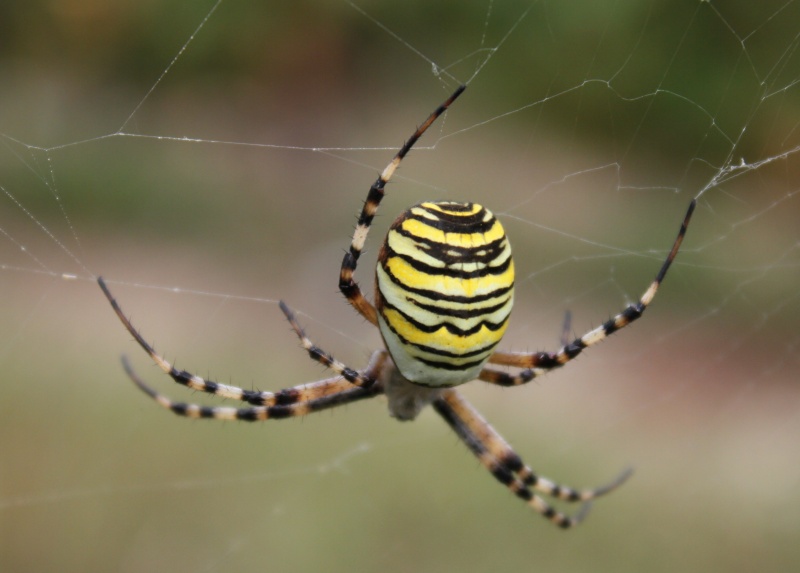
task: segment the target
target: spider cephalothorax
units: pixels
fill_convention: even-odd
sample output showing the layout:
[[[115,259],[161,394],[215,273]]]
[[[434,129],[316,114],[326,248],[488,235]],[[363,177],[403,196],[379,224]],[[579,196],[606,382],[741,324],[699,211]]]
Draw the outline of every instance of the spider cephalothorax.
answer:
[[[424,202],[405,211],[391,226],[380,252],[376,275],[376,306],[364,297],[353,277],[373,219],[383,197],[385,185],[416,141],[465,89],[462,85],[416,130],[369,189],[350,247],[340,267],[339,288],[348,301],[367,321],[380,328],[387,349],[375,350],[366,368],[354,371],[310,341],[285,303],[279,305],[310,357],[335,372],[335,377],[274,392],[248,390],[211,381],[173,367],[133,328],[101,277],[97,280],[122,323],[160,368],[179,383],[193,389],[249,403],[250,407],[213,407],[175,402],[146,385],[123,359],[126,372],[139,387],[162,406],[184,417],[254,421],[299,416],[383,394],[387,395],[390,414],[399,420],[412,420],[429,404],[435,409],[493,476],[536,511],[560,527],[569,528],[580,522],[586,514],[588,503],[574,517],[557,511],[539,495],[544,494],[567,502],[587,502],[616,488],[631,474],[627,470],[608,485],[592,489],[577,489],[557,484],[533,472],[507,443],[453,387],[475,379],[503,386],[520,385],[571,360],[583,351],[639,318],[653,299],[682,242],[696,202],[692,201],[669,253],[652,283],[640,299],[606,322],[553,352],[511,353],[494,351],[505,331],[513,302],[514,270],[509,243],[501,226],[491,212],[476,203]],[[485,366],[491,364],[521,369],[514,375]]]

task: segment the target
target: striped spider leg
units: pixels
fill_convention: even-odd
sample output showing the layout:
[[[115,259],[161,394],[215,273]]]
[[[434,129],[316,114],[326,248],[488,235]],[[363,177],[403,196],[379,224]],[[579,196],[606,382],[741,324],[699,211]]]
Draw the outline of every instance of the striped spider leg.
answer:
[[[353,278],[357,265],[358,260],[363,250],[371,224],[385,193],[384,189],[403,159],[428,128],[466,89],[466,85],[460,85],[452,95],[435,110],[429,116],[403,145],[370,188],[357,223],[349,250],[344,256],[340,271],[339,288],[341,292],[352,306],[367,320],[374,325],[378,327],[378,321],[376,309],[366,298]]]
[[[583,350],[604,340],[609,336],[640,318],[655,296],[680,248],[696,205],[696,200],[692,200],[684,217],[680,229],[669,253],[653,281],[638,301],[630,305],[621,312],[601,325],[569,343],[565,343],[557,352],[518,353],[496,352],[488,359],[488,363],[520,368],[524,369],[514,376],[488,368],[483,369],[479,376],[479,380],[502,386],[514,386],[526,383],[551,370],[562,366],[579,355]]]
[[[228,407],[210,407],[174,401],[151,388],[135,373],[127,359],[123,358],[124,370],[138,387],[162,406],[179,415],[194,418],[237,419],[248,421],[275,419],[304,415],[343,404],[375,396],[383,392],[383,385],[375,383],[388,361],[388,354],[383,350],[375,351],[366,369],[359,371],[352,370],[312,344],[309,353],[337,373],[337,377],[288,388],[275,392],[248,390],[202,378],[184,370],[177,369],[154,349],[135,328],[125,315],[103,279],[99,276],[98,283],[121,322],[137,342],[158,366],[176,382],[191,389],[249,403],[251,407],[242,408]],[[299,336],[304,337],[291,312],[281,302],[281,308]]]
[[[591,500],[618,488],[633,472],[628,468],[610,483],[597,488],[580,490],[557,484],[537,474],[521,460],[511,447],[473,407],[455,389],[447,389],[432,403],[433,407],[444,419],[490,473],[500,482],[505,485],[516,495],[522,499],[533,509],[561,528],[570,528],[580,523],[588,514]],[[574,517],[557,511],[540,496],[533,492],[538,492],[563,501],[572,502],[583,502],[581,509]]]

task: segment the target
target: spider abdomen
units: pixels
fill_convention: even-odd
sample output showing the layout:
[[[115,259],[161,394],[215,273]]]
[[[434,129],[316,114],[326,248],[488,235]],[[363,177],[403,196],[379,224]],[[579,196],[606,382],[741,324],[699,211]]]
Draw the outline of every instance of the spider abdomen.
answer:
[[[388,350],[401,373],[409,381],[428,386],[454,386],[474,379],[504,334],[513,302],[514,270],[510,246],[502,226],[492,213],[477,203],[425,202],[409,208],[392,224],[380,251],[376,275],[376,304],[379,326]]]

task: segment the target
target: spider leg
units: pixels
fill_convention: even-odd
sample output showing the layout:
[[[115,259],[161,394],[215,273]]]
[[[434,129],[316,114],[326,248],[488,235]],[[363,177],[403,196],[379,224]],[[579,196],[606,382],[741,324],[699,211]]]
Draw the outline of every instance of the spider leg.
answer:
[[[581,490],[558,484],[534,473],[513,450],[510,446],[470,404],[455,390],[447,389],[433,403],[433,407],[445,420],[490,473],[536,511],[560,527],[567,528],[575,526],[587,516],[590,500],[607,493],[619,486],[631,475],[632,471],[627,470],[609,484],[598,488]],[[572,516],[559,512],[535,492],[543,493],[568,502],[581,501],[585,503],[576,515]]]
[[[361,387],[368,387],[375,383],[375,378],[348,367],[344,364],[337,360],[331,355],[314,344],[306,335],[304,331],[297,321],[294,312],[281,300],[279,305],[294,331],[311,358],[326,367],[331,369],[350,383],[350,384]]]
[[[339,288],[350,304],[367,320],[374,325],[378,325],[376,308],[364,297],[359,286],[353,278],[357,263],[365,244],[369,229],[383,197],[385,185],[391,178],[402,160],[428,128],[461,94],[467,88],[462,84],[455,92],[432,113],[404,144],[370,188],[358,220],[348,252],[344,256],[340,271]]]
[[[564,345],[556,352],[516,353],[496,352],[489,358],[488,363],[521,368],[525,369],[515,376],[488,368],[483,369],[479,376],[479,380],[503,386],[521,385],[552,369],[562,366],[579,355],[583,350],[600,342],[612,334],[640,318],[657,293],[658,289],[680,248],[696,205],[696,200],[692,200],[686,213],[677,236],[668,255],[655,278],[638,302],[631,304],[627,308],[598,327]]]
[[[184,370],[176,369],[173,365],[160,355],[154,349],[135,328],[125,315],[103,279],[99,276],[98,283],[118,317],[128,331],[158,366],[176,382],[191,389],[216,395],[225,398],[238,400],[259,406],[287,405],[300,402],[306,402],[328,394],[337,392],[349,386],[353,386],[351,382],[337,378],[273,392],[249,390],[205,379]],[[360,380],[366,380],[363,374],[355,373]]]
[[[248,390],[204,379],[184,370],[178,370],[173,365],[160,355],[154,349],[135,328],[123,312],[120,306],[110,291],[102,277],[98,277],[97,282],[120,320],[127,330],[158,366],[176,382],[195,390],[242,401],[257,405],[270,405],[291,402],[294,398],[276,393]],[[303,400],[304,396],[298,396],[295,401]]]
[[[280,419],[305,415],[375,396],[383,392],[383,385],[375,384],[367,388],[354,386],[339,377],[318,381],[307,386],[325,386],[327,393],[302,401],[285,404],[246,407],[242,408],[219,406],[208,406],[174,401],[150,387],[135,372],[124,355],[121,362],[127,374],[136,385],[160,405],[178,415],[191,418],[226,420],[263,421],[269,419]],[[380,356],[381,352],[375,352],[377,360],[370,366],[377,372],[385,359]],[[303,387],[285,389],[283,392],[301,391]],[[336,386],[335,392],[330,390]]]
[[[567,345],[569,341],[571,326],[572,316],[570,310],[565,311],[564,321],[562,327],[560,342],[562,347]]]

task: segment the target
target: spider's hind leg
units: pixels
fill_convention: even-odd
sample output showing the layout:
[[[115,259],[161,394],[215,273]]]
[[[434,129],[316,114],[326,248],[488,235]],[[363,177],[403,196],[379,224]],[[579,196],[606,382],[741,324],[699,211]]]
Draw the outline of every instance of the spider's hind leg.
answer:
[[[448,388],[433,402],[433,406],[492,475],[528,504],[533,509],[561,528],[570,528],[581,522],[588,513],[591,500],[610,492],[622,484],[631,474],[632,470],[626,470],[609,484],[594,489],[579,489],[557,484],[533,472],[513,450],[510,446],[468,402],[454,390]],[[567,502],[585,502],[576,515],[567,515],[555,509],[535,492],[542,493]]]

